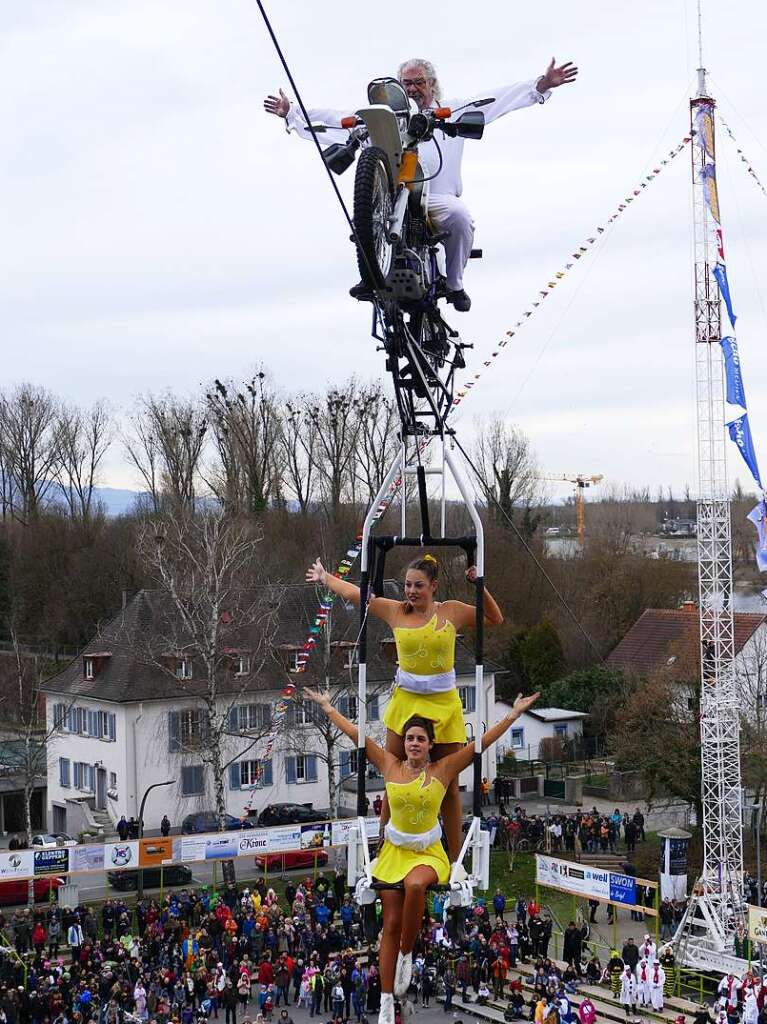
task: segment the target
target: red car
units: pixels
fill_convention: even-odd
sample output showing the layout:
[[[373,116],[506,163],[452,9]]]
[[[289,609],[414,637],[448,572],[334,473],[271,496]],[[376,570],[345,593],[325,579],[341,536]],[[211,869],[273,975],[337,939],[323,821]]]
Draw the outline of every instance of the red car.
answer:
[[[28,899],[28,879],[12,879],[10,880],[0,881],[0,905],[26,904]],[[55,899],[55,893],[57,889],[65,884],[65,879],[57,876],[42,876],[34,879],[34,899],[36,903],[47,902],[51,899]]]
[[[323,850],[303,850],[301,851],[288,851],[284,853],[277,853],[255,856],[255,865],[258,870],[275,870],[312,869],[316,866],[321,868],[328,863],[328,854]]]

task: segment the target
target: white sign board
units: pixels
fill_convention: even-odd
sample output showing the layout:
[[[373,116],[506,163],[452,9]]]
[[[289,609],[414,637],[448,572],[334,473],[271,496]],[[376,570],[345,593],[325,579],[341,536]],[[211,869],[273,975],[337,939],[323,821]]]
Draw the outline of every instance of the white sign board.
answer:
[[[34,867],[34,851],[30,850],[19,850],[0,854],[0,878],[15,878],[33,875]]]
[[[590,898],[607,900],[611,899],[610,873],[602,869],[538,854],[536,858],[536,879],[539,884],[563,890]]]
[[[760,943],[767,943],[767,909],[749,905],[748,910],[748,935],[751,940]]]
[[[104,845],[104,868],[107,870],[129,868],[136,868],[139,864],[139,841],[127,841],[125,842],[110,843]]]

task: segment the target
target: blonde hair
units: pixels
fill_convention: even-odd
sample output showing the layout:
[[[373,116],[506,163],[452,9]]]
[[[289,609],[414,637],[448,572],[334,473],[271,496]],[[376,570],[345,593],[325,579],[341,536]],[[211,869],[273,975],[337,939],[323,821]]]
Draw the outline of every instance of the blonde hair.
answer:
[[[417,66],[422,67],[428,80],[431,82],[433,95],[437,102],[441,102],[442,98],[442,88],[437,75],[435,67],[430,61],[419,58],[412,58],[400,64],[398,69],[397,78],[401,82],[404,70],[409,67]]]

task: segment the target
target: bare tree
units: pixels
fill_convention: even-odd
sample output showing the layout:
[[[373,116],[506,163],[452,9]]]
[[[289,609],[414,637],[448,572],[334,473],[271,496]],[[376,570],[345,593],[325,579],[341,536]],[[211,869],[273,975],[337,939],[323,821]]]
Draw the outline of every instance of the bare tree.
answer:
[[[315,419],[308,413],[308,398],[299,394],[295,399],[285,404],[280,439],[282,449],[283,485],[289,494],[293,495],[302,515],[306,515],[315,494],[319,426]]]
[[[12,515],[27,523],[39,514],[55,482],[55,474],[60,458],[60,452],[57,425],[59,409],[59,401],[46,390],[30,384],[22,384],[9,394],[0,397],[0,447]]]
[[[173,509],[189,510],[194,508],[200,463],[208,426],[206,409],[194,401],[177,398],[168,393],[158,397],[150,395],[139,399],[138,410],[131,420],[132,433],[124,438],[126,451],[131,461],[139,472],[150,494],[155,511],[160,511],[166,498]]]
[[[173,679],[178,693],[193,699],[200,712],[193,735],[195,749],[211,777],[219,827],[223,829],[226,815],[225,772],[234,759],[228,754],[232,709],[253,686],[270,653],[278,606],[278,591],[268,586],[260,533],[248,522],[233,520],[220,510],[162,516],[143,525],[139,543],[146,569],[167,602],[168,612],[146,655]],[[268,721],[247,730],[251,747],[268,726]],[[239,672],[233,672],[232,658],[240,658]],[[183,749],[183,737],[179,737],[179,750]]]
[[[74,519],[89,520],[94,512],[94,493],[101,463],[111,443],[113,427],[110,413],[104,403],[96,403],[86,413],[75,407],[63,407],[59,410],[57,428],[59,447],[59,460],[54,472],[70,515]]]
[[[259,371],[241,387],[216,379],[206,398],[220,465],[211,475],[208,481],[212,490],[232,515],[247,514],[257,515],[266,510],[270,498],[277,496],[280,490],[283,450],[280,444],[281,428],[278,401],[264,371]]]
[[[355,480],[361,481],[364,487],[363,503],[368,504],[378,491],[394,457],[398,441],[399,418],[396,403],[385,395],[379,385],[375,384],[365,388],[356,404],[356,414],[359,421],[353,473]]]
[[[755,632],[735,662],[736,678],[740,697],[742,760],[744,783],[753,788],[756,800],[761,803],[767,799],[767,627],[763,623]]]
[[[530,509],[540,502],[540,485],[536,460],[528,437],[515,426],[507,424],[502,417],[496,416],[486,422],[478,421],[476,441],[473,446],[473,457],[479,471],[481,487],[491,513],[497,521],[502,522],[504,517],[498,510],[498,506],[512,519],[515,508]]]
[[[323,396],[311,402],[307,411],[317,430],[317,464],[323,503],[329,518],[335,518],[339,513],[344,495],[348,491],[361,423],[360,417],[356,415],[360,402],[365,400],[358,395],[359,385],[353,376],[341,387],[331,386]]]

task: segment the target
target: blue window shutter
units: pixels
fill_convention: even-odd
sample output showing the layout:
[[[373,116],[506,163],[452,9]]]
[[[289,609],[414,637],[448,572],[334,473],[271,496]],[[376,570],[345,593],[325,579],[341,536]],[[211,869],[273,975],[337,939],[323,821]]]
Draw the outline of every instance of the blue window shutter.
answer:
[[[71,732],[77,732],[77,721],[76,708],[72,707],[66,712],[66,729]]]
[[[75,761],[74,766],[74,787],[78,789],[81,788],[81,763]]]
[[[317,756],[313,754],[305,755],[305,765],[306,781],[317,781],[318,776],[317,773]]]
[[[271,705],[265,704],[261,705],[262,711],[262,726],[267,727],[271,724],[272,718],[272,709]]]
[[[296,760],[294,756],[287,756],[285,759],[286,780],[288,784],[295,783],[296,781]]]
[[[338,712],[345,717],[349,718],[349,699],[347,695],[341,695],[338,700],[337,707]]]
[[[59,758],[60,780],[60,785],[65,788],[69,788],[70,784],[70,761],[66,758]]]
[[[108,734],[110,741],[116,741],[116,715],[113,713],[108,713],[107,718]]]
[[[180,714],[176,711],[169,711],[168,716],[169,752],[178,752],[181,750],[180,729]]]
[[[233,705],[229,711],[229,728],[230,732],[239,732],[239,710],[237,705]]]
[[[88,735],[94,737],[99,735],[98,722],[98,714],[92,710],[87,710],[87,731]]]
[[[341,751],[339,759],[339,773],[341,779],[345,779],[351,774],[350,769],[350,756],[349,751]]]
[[[261,766],[262,772],[261,779],[263,786],[271,786],[273,783],[273,777],[272,762],[270,758],[269,760],[262,762]]]
[[[473,713],[476,709],[476,694],[475,687],[471,686],[465,688],[466,698],[466,713]]]
[[[200,738],[203,740],[207,740],[210,734],[210,717],[207,709],[202,709],[200,715]]]
[[[379,696],[375,696],[370,699],[368,706],[368,716],[370,721],[379,721],[380,717],[379,704]]]
[[[229,765],[230,789],[234,790],[238,790],[241,788],[240,767],[239,761]]]

